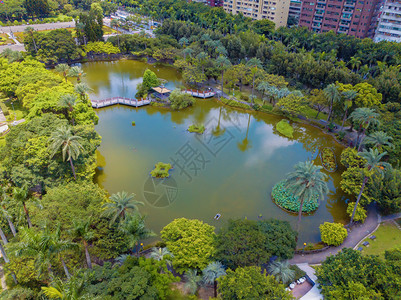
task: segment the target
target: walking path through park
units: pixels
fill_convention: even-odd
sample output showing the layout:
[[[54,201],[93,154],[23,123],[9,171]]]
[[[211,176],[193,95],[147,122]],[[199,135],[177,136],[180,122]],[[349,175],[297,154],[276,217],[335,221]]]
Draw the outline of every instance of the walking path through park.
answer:
[[[4,26],[0,27],[0,32],[9,33],[22,32],[26,29],[24,28],[30,27],[34,28],[34,30],[42,31],[43,30],[49,30],[65,28],[75,28],[75,23],[76,22],[73,21],[69,22],[64,22],[52,23],[38,24],[24,25],[8,26]]]
[[[328,256],[333,255],[340,251],[344,248],[353,248],[357,245],[364,239],[378,228],[379,224],[383,221],[388,221],[396,219],[401,218],[401,213],[391,215],[383,217],[379,215],[375,206],[371,204],[368,209],[368,214],[367,218],[364,223],[359,225],[353,226],[343,244],[337,247],[331,247],[324,251],[312,254],[296,254],[290,261],[291,264],[298,264],[302,263],[315,264],[319,264],[325,260]]]
[[[348,234],[348,236],[345,240],[344,243],[337,247],[331,247],[324,251],[312,254],[296,254],[290,261],[291,264],[307,263],[310,264],[318,264],[325,260],[328,256],[333,255],[340,251],[344,248],[353,248],[362,240],[368,235],[376,230],[381,221],[381,217],[378,213],[376,208],[374,205],[370,205],[368,209],[368,215],[364,223],[353,226]]]

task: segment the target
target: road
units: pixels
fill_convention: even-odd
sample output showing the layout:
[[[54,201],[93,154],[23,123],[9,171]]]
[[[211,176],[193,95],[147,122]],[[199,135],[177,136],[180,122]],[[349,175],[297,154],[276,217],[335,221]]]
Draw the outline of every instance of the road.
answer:
[[[38,31],[44,30],[66,28],[75,27],[75,23],[76,22],[73,21],[69,22],[52,23],[40,24],[25,25],[9,26],[4,26],[0,27],[0,32],[6,33],[15,32],[22,32],[24,31],[26,27],[32,27],[36,30],[40,30]]]

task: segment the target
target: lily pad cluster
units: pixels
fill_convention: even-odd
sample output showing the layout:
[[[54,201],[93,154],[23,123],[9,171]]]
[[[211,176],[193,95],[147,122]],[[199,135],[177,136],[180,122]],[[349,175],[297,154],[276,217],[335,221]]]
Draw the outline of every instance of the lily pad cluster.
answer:
[[[323,148],[321,154],[321,159],[323,166],[326,170],[330,172],[334,172],[337,168],[335,157],[334,153],[332,149],[325,147],[327,148]]]
[[[299,213],[300,203],[297,196],[296,197],[285,188],[285,180],[279,182],[273,187],[272,192],[272,197],[274,202],[279,206],[284,209],[295,213]],[[314,211],[318,208],[319,205],[317,193],[313,198],[309,200],[305,200],[303,204],[302,211],[304,213],[310,213]]]
[[[169,170],[173,169],[172,165],[168,163],[165,163],[159,162],[155,165],[155,169],[150,172],[152,173],[150,173],[152,177],[161,178],[166,178],[170,176],[169,171]]]

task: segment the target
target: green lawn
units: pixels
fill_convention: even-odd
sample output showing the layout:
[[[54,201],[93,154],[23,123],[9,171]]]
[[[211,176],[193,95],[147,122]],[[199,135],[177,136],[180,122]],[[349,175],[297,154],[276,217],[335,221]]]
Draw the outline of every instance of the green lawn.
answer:
[[[372,234],[376,236],[376,240],[372,240],[368,238],[361,242],[359,246],[363,247],[362,254],[367,255],[375,255],[384,256],[384,251],[390,249],[397,247],[401,247],[401,231],[391,222],[382,222],[377,231]],[[367,240],[370,244],[368,247],[363,246],[362,243]]]

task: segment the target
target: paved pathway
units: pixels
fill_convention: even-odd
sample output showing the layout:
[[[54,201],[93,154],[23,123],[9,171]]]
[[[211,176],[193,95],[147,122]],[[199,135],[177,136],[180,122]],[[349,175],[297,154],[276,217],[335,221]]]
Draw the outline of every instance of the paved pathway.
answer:
[[[381,217],[377,212],[375,205],[370,205],[368,209],[368,214],[367,218],[363,224],[353,226],[343,244],[337,247],[331,247],[324,251],[318,253],[305,255],[297,254],[290,260],[291,264],[305,263],[314,264],[318,264],[325,260],[327,256],[334,255],[340,251],[344,248],[354,248],[359,242],[376,229],[381,221]]]

